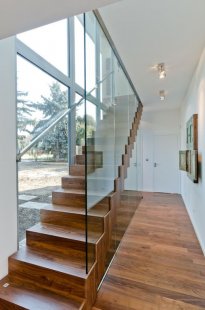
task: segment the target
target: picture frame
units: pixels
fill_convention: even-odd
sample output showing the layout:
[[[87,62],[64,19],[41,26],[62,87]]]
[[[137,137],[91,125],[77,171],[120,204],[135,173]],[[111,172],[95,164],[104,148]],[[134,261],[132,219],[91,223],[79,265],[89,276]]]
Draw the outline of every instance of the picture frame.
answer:
[[[179,151],[179,169],[183,171],[187,171],[187,153],[188,151],[186,150],[184,151]]]
[[[197,150],[198,148],[198,116],[197,114],[193,114],[191,118],[187,121],[186,126],[186,145],[188,150]]]
[[[188,150],[187,153],[187,174],[190,179],[195,183],[198,183],[198,151],[196,150]]]

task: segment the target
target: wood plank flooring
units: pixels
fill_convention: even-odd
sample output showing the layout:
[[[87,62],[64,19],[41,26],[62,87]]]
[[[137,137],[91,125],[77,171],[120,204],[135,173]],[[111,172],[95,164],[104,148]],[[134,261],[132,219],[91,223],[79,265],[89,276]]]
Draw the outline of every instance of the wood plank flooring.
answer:
[[[205,260],[186,210],[180,195],[155,193],[143,193],[144,198],[138,208],[124,237],[106,277],[98,293],[96,303],[93,309],[104,310],[129,310],[133,309],[138,310],[188,310],[205,309]]]

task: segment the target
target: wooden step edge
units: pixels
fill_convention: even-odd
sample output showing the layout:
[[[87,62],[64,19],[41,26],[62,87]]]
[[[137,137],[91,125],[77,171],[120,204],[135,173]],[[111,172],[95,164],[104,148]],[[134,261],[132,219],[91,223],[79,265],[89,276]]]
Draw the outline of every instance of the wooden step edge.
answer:
[[[39,270],[39,272],[43,274],[45,269],[45,272],[60,276],[61,274],[68,279],[76,279],[82,283],[86,283],[85,282],[88,276],[84,265],[84,273],[82,268],[73,266],[70,266],[70,270],[68,265],[63,265],[63,260],[67,262],[65,257],[58,261],[54,259],[59,257],[58,253],[49,252],[49,251],[46,252],[42,249],[38,249],[27,246],[24,249],[22,248],[17,252],[9,257],[9,280],[14,284],[16,283],[11,281],[11,275],[14,271],[14,278],[16,275],[16,271],[22,274],[24,273],[26,268],[34,271]],[[53,258],[53,260],[48,259],[48,256]],[[21,254],[22,251],[25,251],[26,254]],[[29,275],[32,277],[32,274]],[[44,279],[41,280],[44,281]]]
[[[74,230],[74,227],[68,227],[47,223],[38,223],[26,231],[27,235],[30,234],[39,234],[43,236],[45,236],[57,239],[62,239],[66,242],[67,241],[76,242],[80,243],[84,245],[86,242],[85,229],[84,227],[80,228],[78,226],[78,228]],[[102,229],[98,231],[89,231],[88,241],[87,242],[92,245],[92,244],[96,244],[96,242],[100,239],[101,235],[103,229]],[[90,223],[90,227],[92,224],[95,225],[93,223]],[[102,217],[102,223],[100,224],[103,224],[103,219]],[[84,238],[81,237],[84,236]]]
[[[82,299],[86,299],[86,309],[91,309],[88,307],[91,307],[95,301],[97,288],[95,283],[96,261],[93,261],[88,273],[87,274],[85,270],[83,274],[74,275],[72,270],[69,272],[62,269],[56,268],[54,269],[44,265],[38,261],[38,264],[34,262],[27,261],[10,256],[9,261],[9,281],[12,285],[16,285],[34,290],[45,290],[67,298],[72,298],[75,296]]]
[[[65,176],[61,178],[61,187],[64,189],[78,189],[85,190],[85,177],[83,176]]]
[[[70,297],[63,297],[58,295],[54,293],[51,293],[46,290],[33,290],[26,288],[17,286],[11,284],[8,277],[0,281],[0,308],[2,309],[24,310],[22,309],[37,310],[35,309],[50,310],[50,305],[52,302],[52,309],[57,310],[62,309],[79,310],[85,309],[85,299],[76,296]]]
[[[66,215],[76,216],[77,221],[78,219],[78,217],[87,215],[86,214],[86,209],[78,206],[73,207],[71,206],[58,205],[54,204],[50,204],[50,208],[49,206],[42,207],[40,211],[40,215],[44,215],[46,212],[51,213],[57,213]],[[95,208],[98,209],[100,204],[97,204],[88,210],[88,216],[92,219],[98,218],[102,218],[106,215],[109,210],[108,205],[106,210],[104,207],[104,213],[97,213],[97,209],[96,211]]]

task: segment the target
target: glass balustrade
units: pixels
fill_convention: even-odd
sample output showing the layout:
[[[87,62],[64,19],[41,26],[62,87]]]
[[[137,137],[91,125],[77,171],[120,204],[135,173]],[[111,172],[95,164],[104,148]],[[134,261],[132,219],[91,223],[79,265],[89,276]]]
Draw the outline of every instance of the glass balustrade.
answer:
[[[19,240],[23,240],[25,236],[25,230],[40,221],[40,209],[47,209],[57,202],[51,198],[58,191],[68,192],[73,205],[68,201],[67,206],[71,213],[80,217],[81,224],[77,224],[77,229],[81,229],[81,237],[85,247],[85,269],[88,273],[97,261],[96,283],[99,284],[115,252],[138,205],[141,196],[140,191],[142,187],[141,138],[140,133],[136,136],[140,104],[138,96],[116,51],[111,44],[108,35],[93,11],[72,18],[19,35],[17,39],[22,41],[21,47],[24,50],[18,50],[17,63],[17,131],[18,159],[22,159],[18,162],[19,198]],[[57,45],[51,55],[45,47],[47,39],[49,48],[53,45],[50,34],[53,28],[58,41]],[[62,189],[62,177],[71,178]],[[45,43],[39,46],[36,39],[39,35]],[[29,55],[26,47],[22,43],[34,51]],[[62,31],[62,38],[57,37]],[[76,200],[71,197],[74,193]],[[32,35],[35,40],[31,40]]]
[[[139,101],[117,57],[99,23],[93,12],[85,13],[85,32],[84,36],[86,61],[85,65],[86,87],[86,138],[85,142],[86,146],[86,199],[87,229],[86,233],[87,249],[87,272],[98,257],[93,256],[93,244],[97,244],[97,255],[101,255],[100,261],[102,265],[98,270],[97,281],[101,279],[105,270],[113,256],[139,202],[139,179],[136,162],[132,167],[133,181],[135,184],[135,190],[127,189],[125,180],[129,171],[129,167],[133,152],[137,151],[140,155],[140,142],[135,143],[136,125],[136,114],[139,103]],[[88,120],[89,122],[90,115],[94,115],[90,106],[90,98],[95,96],[97,111],[96,120],[92,138],[88,136],[89,128]],[[90,52],[95,45],[95,55],[89,58]],[[93,75],[93,70],[94,66],[98,66],[97,75]],[[135,162],[137,157],[134,157]]]

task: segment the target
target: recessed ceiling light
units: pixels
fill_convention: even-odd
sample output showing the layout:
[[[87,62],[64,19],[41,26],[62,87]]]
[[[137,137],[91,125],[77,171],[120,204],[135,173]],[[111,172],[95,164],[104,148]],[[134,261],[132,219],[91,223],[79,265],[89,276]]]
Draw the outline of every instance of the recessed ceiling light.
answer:
[[[160,90],[159,92],[160,100],[163,101],[165,100],[165,91],[164,90]]]
[[[157,65],[157,67],[159,75],[159,79],[164,79],[166,76],[165,64],[163,63],[161,63]]]

